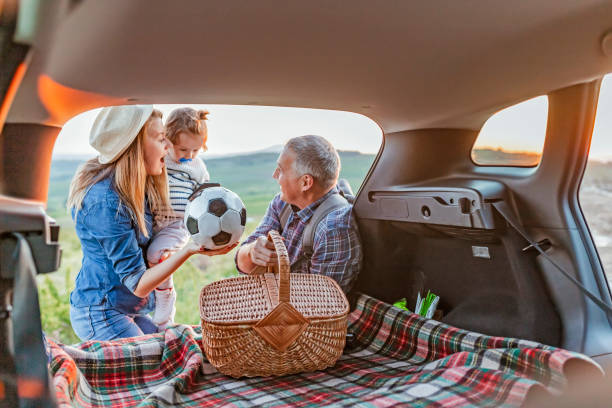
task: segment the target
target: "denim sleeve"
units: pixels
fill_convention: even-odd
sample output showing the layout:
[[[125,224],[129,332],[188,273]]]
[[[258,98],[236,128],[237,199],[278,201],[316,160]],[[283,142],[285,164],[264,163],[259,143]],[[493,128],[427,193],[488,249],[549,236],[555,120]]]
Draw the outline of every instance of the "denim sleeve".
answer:
[[[120,206],[118,200],[103,200],[96,203],[88,209],[87,213],[82,216],[83,223],[92,237],[96,239],[112,265],[122,284],[126,286],[130,291],[134,292],[143,273],[147,270],[142,251],[137,240],[136,230],[126,209]]]

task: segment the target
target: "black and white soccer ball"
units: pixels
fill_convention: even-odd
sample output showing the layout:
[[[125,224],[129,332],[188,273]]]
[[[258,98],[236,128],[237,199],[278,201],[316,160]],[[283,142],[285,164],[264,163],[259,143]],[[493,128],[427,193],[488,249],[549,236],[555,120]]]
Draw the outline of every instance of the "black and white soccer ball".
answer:
[[[219,249],[237,243],[244,232],[246,221],[246,210],[244,204],[237,194],[223,187],[210,187],[203,190],[201,194],[188,203],[186,207],[184,220],[185,226],[192,236],[195,243],[208,249]]]

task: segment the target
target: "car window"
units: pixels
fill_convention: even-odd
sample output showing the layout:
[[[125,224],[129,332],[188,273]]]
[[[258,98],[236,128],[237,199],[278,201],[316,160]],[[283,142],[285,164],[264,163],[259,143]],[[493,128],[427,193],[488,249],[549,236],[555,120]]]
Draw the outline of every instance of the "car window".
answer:
[[[548,96],[539,96],[504,109],[496,113],[487,120],[481,130],[471,151],[472,160],[478,165],[509,166],[535,166],[539,163],[544,143],[546,131],[548,108]]]
[[[338,149],[342,165],[340,177],[347,179],[356,193],[373,162],[376,154],[382,143],[382,131],[375,122],[364,116],[348,112],[277,107],[210,105],[186,105],[197,109],[209,109],[207,152],[201,154],[212,179],[240,195],[247,209],[246,229],[241,241],[249,235],[262,218],[270,201],[279,190],[279,186],[272,176],[282,145],[292,137],[307,134],[317,134],[325,137]],[[89,133],[99,108],[78,115],[66,123],[58,137],[54,149],[51,167],[47,211],[60,225],[60,243],[63,250],[61,267],[58,271],[38,278],[43,330],[54,338],[68,344],[78,341],[71,327],[69,313],[69,296],[80,268],[82,255],[78,237],[65,206],[71,179],[79,165],[97,154],[88,144]],[[178,293],[176,322],[199,324],[199,312],[197,301],[201,287],[210,282],[237,274],[232,253],[228,256],[216,257],[197,256],[190,259],[173,278]],[[185,105],[156,105],[166,119],[174,108]]]
[[[601,261],[609,282],[612,282],[612,211],[610,211],[610,200],[612,200],[612,74],[608,74],[604,79],[601,87],[588,161],[579,192],[579,201]]]

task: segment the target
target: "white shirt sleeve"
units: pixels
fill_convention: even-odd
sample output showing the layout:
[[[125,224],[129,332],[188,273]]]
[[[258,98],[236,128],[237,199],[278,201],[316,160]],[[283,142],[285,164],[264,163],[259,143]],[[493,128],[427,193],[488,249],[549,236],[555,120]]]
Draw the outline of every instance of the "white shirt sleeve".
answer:
[[[200,184],[207,182],[210,180],[210,176],[208,172],[207,168],[203,160],[198,157],[197,159],[200,164],[201,162],[201,172],[200,170],[201,179],[197,181]]]

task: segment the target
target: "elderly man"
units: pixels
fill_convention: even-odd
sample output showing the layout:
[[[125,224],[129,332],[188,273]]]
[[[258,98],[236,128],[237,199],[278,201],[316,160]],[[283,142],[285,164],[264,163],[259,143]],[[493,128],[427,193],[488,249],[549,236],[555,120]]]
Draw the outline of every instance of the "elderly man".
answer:
[[[326,275],[335,280],[346,293],[350,289],[359,271],[362,255],[361,247],[357,231],[351,224],[352,205],[347,204],[330,211],[316,226],[311,251],[306,251],[302,246],[304,231],[316,210],[333,195],[339,195],[337,184],[340,167],[340,159],[334,147],[324,137],[308,135],[293,138],[288,141],[279,157],[273,176],[280,186],[280,192],[271,202],[262,221],[253,233],[240,247],[236,257],[236,264],[240,272],[249,274],[259,266],[273,265],[277,260],[272,244],[267,241],[267,232],[273,229],[282,232],[291,263],[291,272],[296,273],[313,273]],[[289,212],[286,206],[291,206]]]

